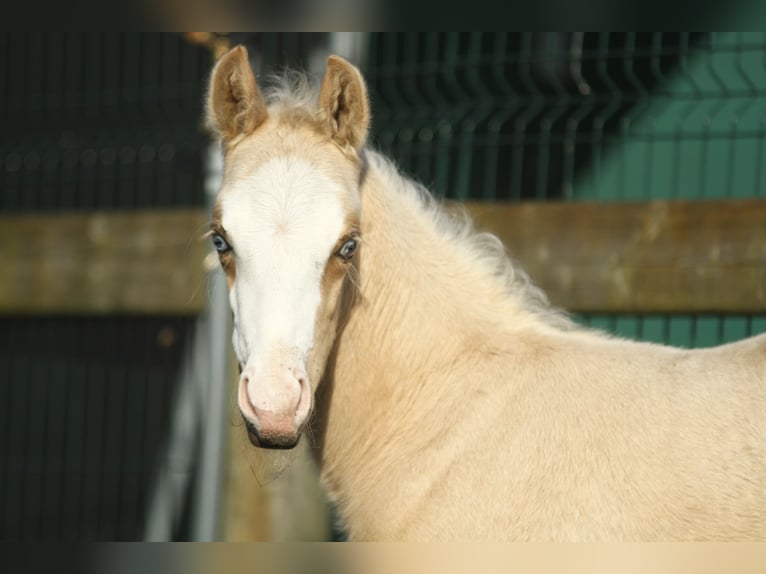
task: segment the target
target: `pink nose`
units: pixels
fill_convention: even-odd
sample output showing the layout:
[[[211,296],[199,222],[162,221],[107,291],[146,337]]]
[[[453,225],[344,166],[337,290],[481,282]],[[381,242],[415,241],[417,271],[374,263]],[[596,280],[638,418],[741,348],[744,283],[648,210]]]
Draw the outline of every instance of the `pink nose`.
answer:
[[[310,385],[304,370],[292,369],[280,369],[279,373],[261,377],[257,380],[251,380],[246,371],[240,378],[239,389],[239,407],[247,428],[250,441],[255,446],[267,448],[291,448],[296,445],[307,420],[311,409],[312,395]]]

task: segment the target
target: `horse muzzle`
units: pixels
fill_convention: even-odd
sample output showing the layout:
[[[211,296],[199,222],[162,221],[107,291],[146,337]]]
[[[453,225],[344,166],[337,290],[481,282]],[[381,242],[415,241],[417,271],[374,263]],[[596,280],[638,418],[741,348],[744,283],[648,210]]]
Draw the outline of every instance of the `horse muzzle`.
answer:
[[[254,447],[268,449],[291,449],[297,446],[299,440],[302,432],[302,428],[295,432],[291,432],[273,433],[266,435],[256,428],[256,426],[243,416],[249,441]]]
[[[249,377],[246,369],[240,377],[238,399],[239,407],[244,420],[250,442],[258,448],[290,449],[296,446],[310,414],[312,403],[312,391],[304,369],[283,369],[267,378],[257,379]]]

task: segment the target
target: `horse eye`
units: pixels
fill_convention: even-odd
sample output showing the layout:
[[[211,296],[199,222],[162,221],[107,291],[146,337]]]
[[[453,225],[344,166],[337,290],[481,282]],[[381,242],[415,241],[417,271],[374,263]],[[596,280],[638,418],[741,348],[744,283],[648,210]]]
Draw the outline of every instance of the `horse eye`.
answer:
[[[212,234],[212,242],[216,250],[220,253],[226,252],[231,249],[230,245],[228,243],[221,235],[217,234]]]
[[[352,257],[355,252],[357,248],[358,244],[357,240],[354,238],[350,238],[343,244],[337,253],[342,259],[348,260]]]

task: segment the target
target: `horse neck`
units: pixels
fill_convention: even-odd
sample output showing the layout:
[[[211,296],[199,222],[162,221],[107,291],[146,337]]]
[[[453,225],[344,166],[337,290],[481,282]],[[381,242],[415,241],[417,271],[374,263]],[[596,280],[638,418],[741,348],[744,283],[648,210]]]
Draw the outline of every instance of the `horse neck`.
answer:
[[[477,264],[474,252],[442,229],[431,208],[425,206],[413,186],[380,160],[373,157],[362,191],[361,247],[359,265],[359,294],[337,343],[327,382],[330,389],[325,409],[322,463],[324,470],[342,482],[343,468],[374,468],[374,462],[359,457],[387,456],[375,443],[381,435],[409,436],[407,447],[417,448],[417,439],[429,440],[413,427],[420,418],[417,409],[438,407],[443,413],[462,398],[460,389],[443,388],[440,373],[448,373],[455,362],[468,356],[491,351],[496,334],[516,321],[526,321],[522,301],[513,298],[503,284],[488,267]],[[431,427],[430,432],[439,435],[440,429]]]
[[[353,326],[350,331],[358,345],[369,344],[390,364],[392,358],[408,374],[430,359],[436,361],[450,353],[461,338],[454,330],[462,324],[466,328],[495,318],[500,307],[520,308],[519,302],[509,297],[504,285],[474,260],[472,251],[451,234],[439,228],[442,224],[433,207],[426,205],[413,184],[401,176],[383,160],[373,155],[368,180],[362,190],[362,214],[361,227],[363,242],[360,264],[360,304],[352,311]]]

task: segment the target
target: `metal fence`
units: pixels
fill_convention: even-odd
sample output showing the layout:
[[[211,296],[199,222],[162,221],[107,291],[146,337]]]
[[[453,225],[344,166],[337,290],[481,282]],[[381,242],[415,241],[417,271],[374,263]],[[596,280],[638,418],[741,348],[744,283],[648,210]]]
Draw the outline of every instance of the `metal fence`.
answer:
[[[195,316],[69,316],[0,316],[0,540],[141,540],[155,476],[163,458],[179,386],[179,367],[194,337]],[[205,48],[191,45],[178,34],[96,33],[9,33],[0,37],[0,213],[21,213],[103,209],[133,210],[205,205],[203,163],[208,138],[199,130],[204,82],[213,59]],[[189,504],[184,504],[170,535],[182,539],[190,537]]]
[[[395,157],[401,167],[442,196],[459,200],[614,201],[766,197],[766,147],[766,34],[762,33],[428,33],[372,34],[365,74],[369,82],[374,114],[374,143]],[[629,337],[690,347],[714,345],[766,331],[766,318],[761,316],[695,315],[615,315],[585,314],[581,321]]]
[[[528,33],[383,33],[379,34],[231,34],[231,41],[248,43],[256,70],[262,74],[293,64],[320,74],[328,52],[342,52],[361,66],[369,85],[373,111],[373,144],[396,159],[400,166],[443,197],[489,201],[611,201],[766,197],[766,149],[766,33]],[[0,318],[0,539],[137,540],[147,535],[146,524],[155,525],[158,538],[187,539],[198,537],[193,518],[199,510],[200,453],[204,450],[198,424],[206,398],[189,378],[190,353],[200,342],[196,316],[6,316]],[[209,51],[175,34],[38,34],[0,35],[0,211],[17,213],[68,210],[204,207],[207,137],[199,130],[205,81],[213,61]],[[766,317],[754,315],[589,315],[580,317],[583,322],[631,337],[686,346],[707,346],[766,331]],[[194,419],[191,442],[179,441],[189,415]],[[158,510],[157,497],[172,501]]]
[[[0,37],[0,121],[3,129],[0,135],[0,211],[121,209],[204,205],[201,152],[207,141],[200,128],[203,89],[213,59],[205,48],[190,45],[180,34],[98,33],[8,33]]]
[[[752,197],[766,194],[762,171],[763,158],[766,36],[761,33],[700,34],[684,33],[467,33],[373,34],[366,73],[373,97],[378,145],[398,158],[403,168],[445,196],[459,199],[616,200],[660,198]]]

